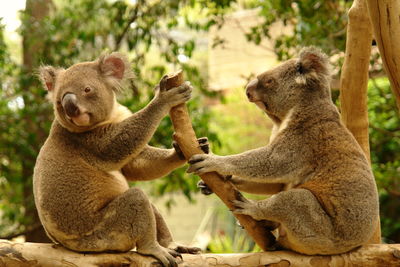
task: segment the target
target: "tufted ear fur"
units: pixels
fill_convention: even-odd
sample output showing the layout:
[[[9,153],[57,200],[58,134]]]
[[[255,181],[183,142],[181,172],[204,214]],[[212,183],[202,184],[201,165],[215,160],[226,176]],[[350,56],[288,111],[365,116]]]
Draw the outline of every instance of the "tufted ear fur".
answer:
[[[123,83],[132,78],[132,74],[129,61],[126,56],[118,52],[114,52],[108,55],[104,55],[99,58],[97,62],[99,66],[100,73],[103,75],[107,82],[113,89],[117,91],[121,89]]]
[[[58,68],[55,68],[51,66],[41,66],[39,69],[39,73],[38,75],[41,82],[45,90],[49,91],[48,92],[47,98],[52,101],[52,97],[54,90],[57,76],[62,69]]]
[[[55,68],[51,66],[41,66],[39,69],[39,78],[43,85],[44,89],[50,92],[54,90],[55,83],[56,77],[58,70]]]
[[[320,50],[314,47],[306,47],[301,50],[297,64],[297,69],[300,74],[305,74],[309,73],[314,72],[319,75],[328,76],[330,75],[330,67],[327,55]]]

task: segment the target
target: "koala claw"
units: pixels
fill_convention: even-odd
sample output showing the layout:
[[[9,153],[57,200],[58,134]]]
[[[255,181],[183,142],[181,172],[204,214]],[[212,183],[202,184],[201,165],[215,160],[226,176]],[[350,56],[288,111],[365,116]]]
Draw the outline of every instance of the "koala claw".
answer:
[[[180,254],[181,253],[195,254],[199,254],[201,251],[201,249],[197,247],[190,247],[181,245],[177,245],[174,247],[170,249],[172,249],[177,252],[178,252],[181,258],[182,258]]]
[[[202,194],[207,195],[213,194],[213,192],[204,181],[200,180],[197,184],[197,188],[199,188]]]
[[[197,140],[199,144],[200,149],[206,154],[209,154],[209,145],[208,138],[206,137],[200,137],[202,138],[198,138]]]
[[[199,146],[202,151],[207,154],[209,153],[209,147],[208,138],[206,137],[202,137],[197,139]],[[173,141],[172,145],[176,152],[180,160],[185,160],[185,157],[182,151],[179,146],[179,144],[175,141]]]
[[[256,215],[259,213],[257,212],[258,208],[256,204],[255,205],[255,201],[245,199],[243,200],[233,200],[232,202],[235,208],[233,209],[233,213],[238,214],[248,215],[257,220],[261,220],[263,219]]]
[[[161,247],[156,248],[152,247],[147,249],[143,248],[138,249],[138,253],[140,253],[146,255],[150,255],[154,257],[161,262],[162,266],[165,267],[178,267],[178,263],[174,257],[180,256],[180,254],[174,250]]]
[[[206,160],[207,156],[208,155],[202,154],[198,154],[193,156],[189,159],[188,163],[191,164],[195,164],[203,161]]]
[[[169,254],[176,258],[180,258],[182,261],[182,256],[180,252],[174,249],[169,249],[169,248],[167,249]]]
[[[168,75],[164,75],[161,79],[159,83],[159,88],[161,91],[165,91],[166,90],[166,86],[168,77]]]

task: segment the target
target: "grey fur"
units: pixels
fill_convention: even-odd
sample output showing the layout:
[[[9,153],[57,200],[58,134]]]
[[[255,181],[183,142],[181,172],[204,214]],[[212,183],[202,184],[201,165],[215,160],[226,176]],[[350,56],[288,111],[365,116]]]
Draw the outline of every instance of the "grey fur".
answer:
[[[129,75],[129,66],[124,56],[117,52],[94,61],[76,64],[67,69],[55,69],[49,66],[41,68],[40,76],[46,89],[52,93],[51,100],[54,106],[55,118],[48,138],[40,151],[34,171],[34,196],[40,219],[50,237],[55,241],[72,250],[88,252],[113,251],[127,251],[136,247],[138,252],[154,256],[162,262],[164,266],[177,266],[174,256],[178,255],[171,248],[195,253],[199,249],[177,247],[162,217],[140,189],[129,188],[126,180],[148,180],[160,177],[185,163],[178,156],[174,149],[160,149],[147,145],[163,117],[167,114],[171,107],[189,100],[192,88],[187,84],[168,90],[158,90],[153,100],[143,109],[133,114],[116,101],[115,92]],[[70,118],[65,114],[63,98],[67,93],[73,94],[69,104],[78,110],[76,117]]]
[[[225,156],[209,155],[195,155],[190,159],[188,172],[202,173],[215,171],[223,175],[233,175],[232,182],[241,190],[253,193],[275,194],[271,197],[260,201],[235,202],[236,208],[235,213],[249,215],[258,220],[269,220],[279,224],[278,242],[284,247],[305,254],[334,254],[346,252],[368,242],[377,228],[379,208],[376,184],[368,162],[362,150],[352,135],[341,122],[339,113],[330,97],[329,81],[330,75],[327,57],[316,48],[305,48],[297,59],[291,59],[272,69],[261,74],[247,86],[247,94],[250,101],[258,105],[275,122],[270,142],[267,146],[234,155]]]

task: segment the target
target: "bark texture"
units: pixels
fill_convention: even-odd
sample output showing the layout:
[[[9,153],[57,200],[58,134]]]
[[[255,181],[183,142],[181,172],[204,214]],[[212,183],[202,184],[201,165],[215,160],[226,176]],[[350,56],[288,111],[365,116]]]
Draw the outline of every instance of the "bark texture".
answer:
[[[369,61],[371,52],[372,30],[368,12],[366,0],[355,0],[348,13],[349,20],[347,30],[347,37],[345,59],[342,69],[340,90],[341,116],[343,122],[353,135],[363,150],[370,162],[369,132],[368,131],[369,124],[368,117],[367,96]],[[377,244],[381,242],[381,237],[380,222],[373,237],[369,242],[373,244]]]
[[[378,45],[379,51],[383,61],[385,70],[389,78],[391,84],[391,88],[396,98],[398,108],[400,109],[400,50],[399,46],[400,42],[400,1],[396,0],[366,0],[367,2],[369,15],[372,23],[375,39]]]
[[[183,104],[172,108],[170,112],[170,116],[175,130],[174,139],[180,147],[186,159],[190,159],[192,155],[205,153],[199,148],[196,135],[193,129],[187,108],[185,104]],[[243,197],[230,182],[225,181],[221,176],[216,173],[207,173],[200,176],[201,178],[225,204],[230,209],[234,208],[231,201],[242,198]],[[259,246],[264,250],[268,250],[273,244],[275,239],[271,233],[266,229],[265,225],[260,222],[256,221],[249,216],[245,215],[235,215],[235,216],[243,227]],[[170,88],[178,86],[183,83],[183,73],[180,71],[170,76],[167,82],[167,88]]]
[[[361,248],[348,253],[330,256],[307,256],[288,251],[263,252],[257,253],[213,254],[200,254],[196,255],[184,254],[183,260],[178,267],[236,267],[240,266],[247,267],[269,266],[316,267],[323,267],[327,266],[332,267],[355,266],[371,267],[380,266],[400,266],[400,244],[380,244],[378,245],[367,245]],[[33,243],[15,243],[5,240],[0,240],[0,266],[15,267],[41,266],[42,267],[68,267],[75,266],[90,267],[129,266],[152,267],[161,266],[156,259],[148,256],[144,256],[132,251],[125,253],[113,253],[87,254],[72,252],[60,246],[56,246],[51,244]]]

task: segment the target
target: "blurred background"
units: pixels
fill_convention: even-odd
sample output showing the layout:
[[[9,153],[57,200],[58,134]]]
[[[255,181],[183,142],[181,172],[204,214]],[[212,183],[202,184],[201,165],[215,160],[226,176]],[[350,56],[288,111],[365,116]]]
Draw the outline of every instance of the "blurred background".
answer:
[[[134,111],[143,107],[153,96],[153,88],[164,74],[181,69],[194,86],[195,94],[189,105],[192,121],[198,137],[207,135],[214,153],[223,155],[237,153],[267,144],[272,123],[263,113],[245,99],[244,88],[247,82],[257,74],[297,54],[302,46],[313,45],[319,47],[330,56],[335,71],[332,83],[333,101],[340,107],[338,99],[340,70],[343,60],[346,39],[347,11],[352,1],[314,0],[294,1],[230,0],[202,1],[149,0],[15,0],[0,2],[0,238],[42,242],[48,241],[39,222],[33,202],[32,187],[32,174],[37,154],[47,136],[53,117],[52,108],[36,76],[38,66],[45,64],[65,67],[78,62],[95,59],[103,52],[120,51],[128,54],[136,77],[119,97],[119,101]],[[152,200],[162,211],[177,241],[199,246],[211,252],[246,252],[259,250],[238,225],[226,207],[214,196],[202,196],[196,187],[198,177],[187,174],[184,167],[157,181],[132,184],[146,190]],[[389,243],[400,243],[400,123],[399,114],[379,57],[377,48],[373,48],[370,68],[369,97],[370,143],[373,170],[379,187],[383,241]],[[165,118],[151,142],[153,146],[171,148],[173,129],[169,118]]]

